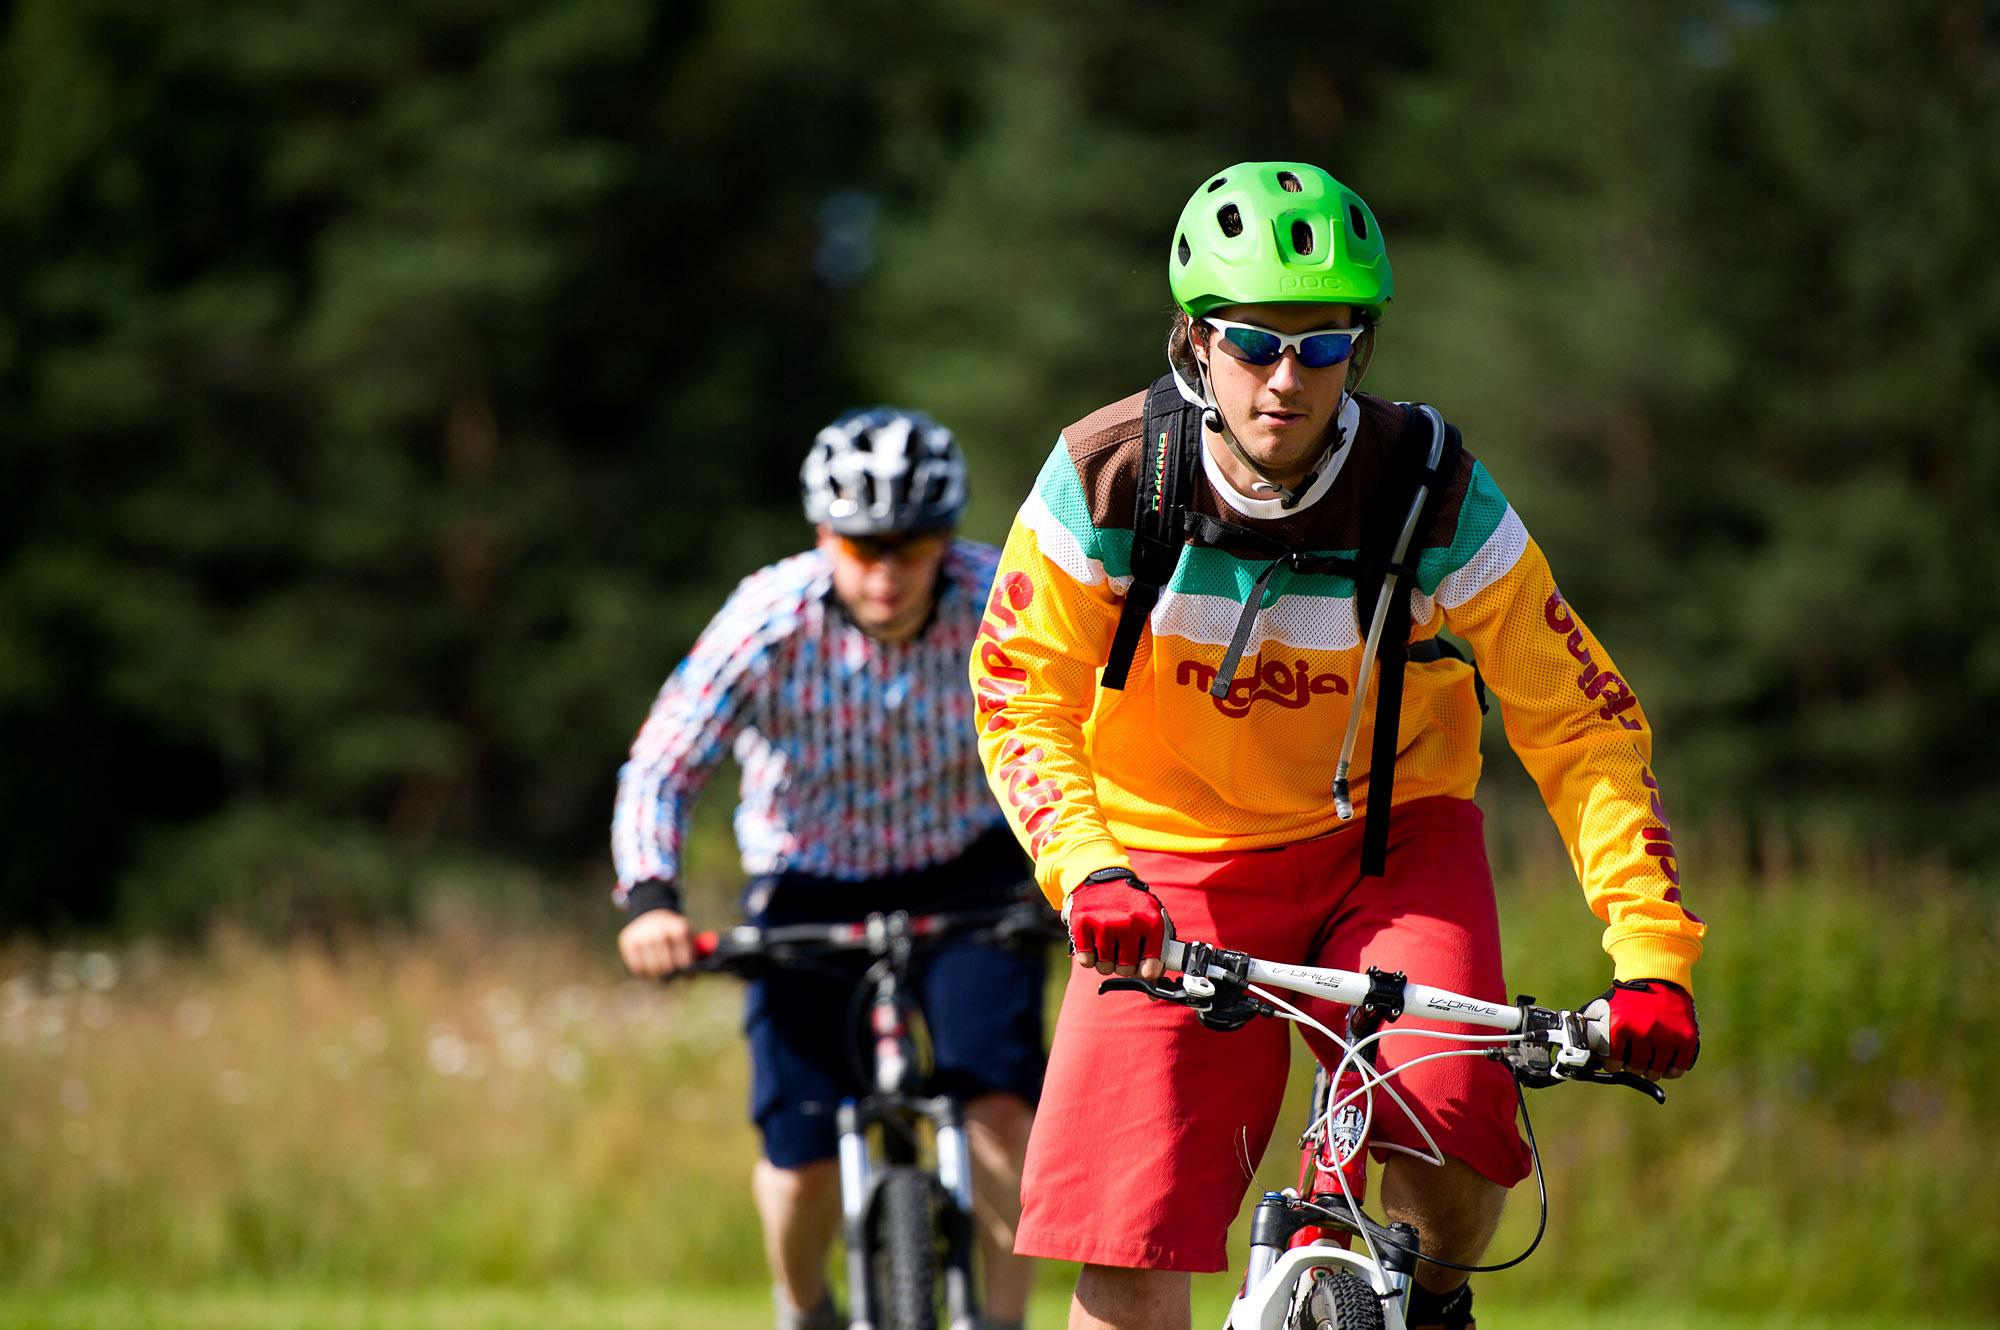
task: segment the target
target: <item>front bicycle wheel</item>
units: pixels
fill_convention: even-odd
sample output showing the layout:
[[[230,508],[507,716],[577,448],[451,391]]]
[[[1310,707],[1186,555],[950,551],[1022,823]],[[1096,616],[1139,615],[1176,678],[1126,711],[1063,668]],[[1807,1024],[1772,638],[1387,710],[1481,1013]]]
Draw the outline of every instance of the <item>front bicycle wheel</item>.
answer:
[[[1320,1268],[1311,1271],[1312,1282],[1306,1296],[1299,1304],[1292,1322],[1293,1330],[1383,1330],[1385,1319],[1381,1302],[1371,1288],[1351,1271]]]
[[[881,1330],[937,1330],[940,1262],[936,1188],[930,1176],[914,1167],[893,1167],[884,1173],[875,1198],[872,1232],[874,1247],[871,1263]]]

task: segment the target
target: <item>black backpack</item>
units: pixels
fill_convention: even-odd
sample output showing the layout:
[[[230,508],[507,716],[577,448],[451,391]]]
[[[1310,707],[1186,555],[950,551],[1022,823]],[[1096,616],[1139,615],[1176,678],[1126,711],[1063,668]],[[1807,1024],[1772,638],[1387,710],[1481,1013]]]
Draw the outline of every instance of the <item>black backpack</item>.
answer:
[[[1218,698],[1226,697],[1269,581],[1280,566],[1304,573],[1335,573],[1353,578],[1357,587],[1357,612],[1363,624],[1371,623],[1383,585],[1393,575],[1414,589],[1415,566],[1398,562],[1405,528],[1423,529],[1457,469],[1462,451],[1461,432],[1428,407],[1409,404],[1392,457],[1387,489],[1410,496],[1402,511],[1386,505],[1365,524],[1362,545],[1356,558],[1291,550],[1263,533],[1191,510],[1200,462],[1202,411],[1182,396],[1172,374],[1155,382],[1147,392],[1143,417],[1143,442],[1133,524],[1132,576],[1101,680],[1104,688],[1123,689],[1142,632],[1186,545],[1245,545],[1269,552],[1272,558],[1252,588],[1209,692]],[[1408,641],[1412,623],[1410,594],[1390,599],[1380,639],[1376,724],[1370,765],[1371,793],[1363,833],[1361,874],[1379,877],[1384,868],[1405,666],[1410,659],[1463,658],[1453,645],[1435,637],[1413,649]],[[1482,713],[1486,709],[1485,690],[1474,673]]]

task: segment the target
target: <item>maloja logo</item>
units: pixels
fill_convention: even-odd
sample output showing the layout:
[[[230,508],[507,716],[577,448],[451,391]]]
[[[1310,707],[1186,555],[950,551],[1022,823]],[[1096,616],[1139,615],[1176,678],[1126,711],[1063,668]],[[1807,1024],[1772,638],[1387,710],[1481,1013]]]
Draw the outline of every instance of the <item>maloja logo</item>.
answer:
[[[1295,710],[1304,708],[1314,696],[1331,694],[1346,695],[1350,692],[1347,680],[1335,673],[1313,674],[1305,660],[1301,659],[1291,664],[1276,660],[1261,660],[1255,672],[1233,680],[1224,698],[1211,698],[1218,713],[1233,719],[1246,716],[1257,701],[1269,701],[1281,707]],[[1176,683],[1193,686],[1206,694],[1212,686],[1217,673],[1215,667],[1185,659],[1178,665]]]
[[[1031,854],[1039,856],[1053,837],[1057,811],[1053,806],[1064,798],[1061,789],[1037,769],[1046,758],[1043,748],[1026,746],[1019,737],[1009,737],[999,752],[995,773],[1004,788],[1009,806],[1029,838]]]
[[[1649,808],[1659,824],[1642,826],[1640,830],[1643,852],[1656,860],[1669,885],[1662,895],[1665,900],[1678,906],[1686,917],[1699,924],[1703,921],[1686,906],[1682,898],[1676,851],[1658,782],[1649,769],[1641,772],[1641,782],[1650,793]]]
[[[1565,648],[1582,667],[1576,683],[1586,698],[1603,703],[1597,713],[1602,719],[1613,720],[1627,730],[1640,730],[1641,721],[1621,714],[1636,705],[1636,696],[1628,684],[1616,673],[1600,668],[1594,660],[1581,626],[1567,607],[1559,591],[1553,591],[1545,605],[1545,621],[1552,630],[1565,636]]]
[[[1005,573],[996,582],[979,628],[976,655],[979,667],[973,682],[980,728],[987,733],[1014,727],[1004,712],[1010,700],[1027,689],[1027,670],[1015,663],[1001,645],[1019,629],[1019,614],[1033,603],[1034,590],[1031,578],[1018,570]]]

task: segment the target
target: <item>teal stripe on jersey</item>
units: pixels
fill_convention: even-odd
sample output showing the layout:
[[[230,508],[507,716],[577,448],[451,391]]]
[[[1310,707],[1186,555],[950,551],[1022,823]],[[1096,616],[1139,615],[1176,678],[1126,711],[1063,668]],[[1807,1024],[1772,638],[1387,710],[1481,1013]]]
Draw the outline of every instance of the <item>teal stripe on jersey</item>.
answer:
[[[1065,440],[1059,439],[1036,481],[1036,495],[1054,518],[1068,531],[1087,558],[1096,560],[1103,566],[1106,576],[1116,579],[1131,577],[1133,533],[1130,529],[1099,529],[1091,523],[1088,499],[1083,490]]]
[[[1464,498],[1459,509],[1453,542],[1447,547],[1431,547],[1424,550],[1417,561],[1417,580],[1422,594],[1434,595],[1440,583],[1472,560],[1486,544],[1500,524],[1508,510],[1507,501],[1482,463],[1475,460]]]
[[[1253,557],[1245,560],[1215,548],[1191,547],[1184,552],[1168,589],[1179,594],[1217,596],[1240,603],[1245,601],[1270,560]],[[1288,568],[1279,568],[1266,587],[1261,608],[1269,608],[1282,595],[1351,600],[1356,593],[1353,579],[1337,574],[1297,573]],[[1355,551],[1313,551],[1353,559]]]

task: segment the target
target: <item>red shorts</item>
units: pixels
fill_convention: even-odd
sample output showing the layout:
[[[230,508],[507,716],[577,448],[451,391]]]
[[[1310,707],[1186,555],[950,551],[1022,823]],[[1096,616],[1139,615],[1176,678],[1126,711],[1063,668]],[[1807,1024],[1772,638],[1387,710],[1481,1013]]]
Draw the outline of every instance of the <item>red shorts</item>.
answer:
[[[1242,1160],[1262,1158],[1280,1108],[1290,1059],[1290,1022],[1259,1018],[1237,1032],[1210,1032],[1188,1010],[1134,993],[1097,995],[1098,974],[1072,968],[1027,1156],[1017,1253],[1119,1267],[1211,1272],[1228,1268],[1224,1239],[1251,1182]],[[1360,827],[1287,847],[1240,853],[1175,854],[1133,851],[1133,865],[1171,914],[1178,934],[1277,960],[1361,970],[1371,965],[1495,1002],[1509,1001],[1501,966],[1497,914],[1477,805],[1439,796],[1396,808],[1385,878],[1359,879]],[[1414,1068],[1394,1081],[1443,1151],[1503,1186],[1526,1177],[1532,1161],[1515,1124],[1516,1097],[1508,1071],[1487,1059],[1447,1058]],[[1394,1106],[1378,1095],[1374,1139],[1421,1151],[1423,1139]],[[1379,1045],[1385,1069],[1440,1048],[1432,1041],[1389,1038]],[[1347,1008],[1288,996],[1337,1030]],[[1397,1026],[1469,1030],[1405,1017]]]

